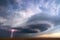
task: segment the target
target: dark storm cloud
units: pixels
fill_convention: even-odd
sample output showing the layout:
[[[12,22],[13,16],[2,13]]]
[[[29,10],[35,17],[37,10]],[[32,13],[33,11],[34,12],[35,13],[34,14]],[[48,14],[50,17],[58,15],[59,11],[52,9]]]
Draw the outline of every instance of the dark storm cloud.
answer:
[[[10,22],[11,20],[19,20],[21,19],[17,19],[18,14],[19,15],[20,18],[20,15],[19,14],[21,13],[18,13],[18,9],[20,11],[19,7],[20,7],[16,1],[17,0],[0,0],[0,20],[1,18],[0,22],[1,24],[1,20],[3,24],[6,23],[4,24],[9,23],[6,25],[10,25],[11,27]],[[16,13],[17,11],[17,15]],[[22,7],[23,7],[23,6],[22,5]],[[5,19],[6,19],[6,20],[5,21]],[[4,21],[6,22],[3,22]],[[16,21],[14,21],[14,22],[15,22]],[[14,23],[13,22],[13,24],[14,24]]]
[[[8,5],[13,4],[12,5],[14,4],[14,0],[0,0],[0,15],[1,17],[5,17],[5,18],[10,14],[6,12],[10,9],[8,9]],[[10,3],[11,4],[9,4],[9,3]]]
[[[0,6],[6,6],[7,4],[7,0],[0,0]]]
[[[28,0],[25,1],[23,0],[21,0],[21,3],[20,0],[4,0],[4,1],[3,0],[0,0],[2,3],[0,3],[1,4],[0,9],[2,10],[0,11],[0,18],[1,20],[0,21],[2,21],[3,22],[3,25],[7,24],[5,25],[16,26],[16,25],[20,25],[21,23],[24,23],[25,21],[28,21],[23,19],[27,19],[33,15],[35,15],[35,13],[40,12],[39,9],[37,9],[37,8],[35,9],[35,7],[36,5],[34,6],[34,4],[36,1],[28,1]],[[17,22],[17,24],[14,23]],[[26,16],[28,14],[28,16]],[[34,13],[35,10],[35,13]],[[21,19],[20,19],[21,16]],[[36,4],[37,4],[38,2]],[[5,4],[5,3],[7,3]],[[3,4],[3,6],[2,5]],[[5,6],[5,5],[7,5]],[[34,8],[32,9],[32,8]],[[22,20],[20,21],[20,20]],[[12,23],[12,22],[14,22]],[[26,2],[27,1],[27,2]],[[33,5],[33,6],[32,5]],[[29,13],[29,14],[28,13]],[[22,17],[23,17],[23,18]],[[3,21],[4,21],[4,22]],[[19,21],[19,22],[18,22]],[[24,21],[24,22],[23,22]]]
[[[37,21],[49,21],[57,25],[58,24],[60,23],[59,19],[60,21],[59,17],[60,19],[59,10],[60,9],[58,4],[57,6],[56,3],[54,1],[50,0],[49,1],[47,0],[41,0],[43,1],[39,0],[38,1],[36,0],[20,0],[22,1],[16,0],[0,0],[0,11],[1,9],[0,14],[0,20],[1,18],[0,22],[4,25],[2,25],[3,27],[2,28],[5,26],[9,27],[7,26],[12,27],[16,27],[20,26],[21,22],[22,24],[25,23],[26,24]],[[39,31],[40,28],[38,27],[37,29],[32,30],[30,30],[34,28],[29,29],[31,28],[27,29],[24,29],[20,32],[36,32],[38,31],[34,31],[38,29]],[[35,29],[36,24],[34,27]],[[46,29],[48,28],[43,28],[45,29]],[[27,19],[29,20],[24,20]],[[58,12],[58,16],[57,14]],[[56,17],[56,15],[57,15],[57,16]],[[21,18],[21,16],[22,16],[22,17]],[[42,29],[42,28],[41,28],[41,29]]]
[[[33,24],[28,26],[32,29],[38,29],[42,32],[48,30],[49,27],[50,29],[50,25],[46,24]]]
[[[44,15],[38,14],[33,16],[31,17],[33,18],[28,19],[30,20],[26,22],[30,23],[29,22],[31,23],[32,22],[44,21],[49,21],[55,24],[55,25],[59,25],[60,23],[60,15],[58,16],[52,16],[52,17],[47,15],[46,13],[45,15],[43,14]]]
[[[14,0],[0,0],[0,6],[7,6],[8,4],[9,3],[13,5],[15,2]]]
[[[7,0],[0,0],[0,16],[4,17],[6,17],[4,16],[8,14],[6,12]]]
[[[16,28],[13,28],[19,30],[21,30],[17,32],[22,33],[40,33],[46,31],[51,28],[51,25],[47,24],[28,24],[30,25],[26,25],[25,28],[20,27]]]
[[[10,32],[5,30],[0,29],[0,38],[5,37],[10,37]]]
[[[49,1],[49,3],[47,3],[48,2],[48,0],[45,0],[43,3],[43,4],[41,4],[41,7],[39,7],[42,10],[42,13],[39,14],[37,14],[31,17],[30,19],[28,20],[28,24],[30,22],[31,23],[31,22],[35,22],[35,21],[38,22],[38,21],[49,21],[52,22],[53,24],[55,24],[55,25],[60,25],[60,21],[59,21],[60,20],[60,12],[59,11],[60,11],[60,6],[57,4],[57,2],[56,2],[57,0],[52,2],[52,0]],[[47,4],[45,4],[46,2]],[[44,5],[46,5],[44,6]],[[52,3],[51,2],[52,2]],[[54,3],[55,2],[55,3]]]

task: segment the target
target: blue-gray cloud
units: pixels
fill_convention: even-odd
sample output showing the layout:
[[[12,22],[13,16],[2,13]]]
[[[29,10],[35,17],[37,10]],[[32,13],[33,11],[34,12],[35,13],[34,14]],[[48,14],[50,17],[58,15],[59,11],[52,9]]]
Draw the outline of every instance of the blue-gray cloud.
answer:
[[[21,27],[21,25],[23,29],[25,24],[26,26],[28,24],[36,21],[36,22],[40,21],[38,22],[43,21],[47,21],[51,22],[56,25],[60,25],[60,18],[59,20],[60,16],[60,12],[59,14],[60,8],[59,2],[58,4],[57,2],[59,1],[55,0],[0,0],[0,11],[1,9],[0,14],[0,19],[1,27],[4,28],[2,26],[17,27]]]

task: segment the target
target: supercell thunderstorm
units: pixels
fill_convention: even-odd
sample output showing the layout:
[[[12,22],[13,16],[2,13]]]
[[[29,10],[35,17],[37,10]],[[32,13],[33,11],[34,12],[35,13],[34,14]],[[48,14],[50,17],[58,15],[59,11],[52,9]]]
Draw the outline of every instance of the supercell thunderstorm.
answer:
[[[0,29],[4,29],[2,30],[6,29],[4,30],[10,30],[11,28],[15,28],[19,30],[20,30],[20,33],[35,33],[44,32],[44,31],[53,29],[58,26],[60,25],[60,11],[59,13],[60,9],[60,5],[59,0],[0,0]],[[19,29],[19,28],[20,28],[21,29]],[[55,31],[54,30],[54,32],[55,32]]]

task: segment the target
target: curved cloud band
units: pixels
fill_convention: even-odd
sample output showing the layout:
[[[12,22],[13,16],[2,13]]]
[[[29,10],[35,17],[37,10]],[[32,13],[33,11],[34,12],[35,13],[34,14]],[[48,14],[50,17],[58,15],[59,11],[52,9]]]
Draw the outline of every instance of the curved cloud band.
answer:
[[[11,27],[20,27],[29,23],[29,22],[32,22],[32,21],[34,22],[34,21],[38,21],[38,20],[41,21],[42,19],[43,21],[46,20],[46,21],[49,21],[55,24],[55,25],[56,23],[59,24],[60,23],[60,21],[59,21],[60,19],[59,19],[60,17],[59,11],[60,11],[60,6],[59,3],[57,3],[58,1],[57,0],[6,0],[6,1],[3,1],[1,0],[1,2],[0,2],[0,9],[2,10],[0,11],[0,24],[1,24],[1,26],[6,26],[7,25]],[[3,2],[5,2],[3,3]],[[2,2],[2,3],[1,2]],[[6,3],[6,4],[5,4]],[[3,5],[2,5],[3,4]],[[53,22],[52,21],[53,21]]]

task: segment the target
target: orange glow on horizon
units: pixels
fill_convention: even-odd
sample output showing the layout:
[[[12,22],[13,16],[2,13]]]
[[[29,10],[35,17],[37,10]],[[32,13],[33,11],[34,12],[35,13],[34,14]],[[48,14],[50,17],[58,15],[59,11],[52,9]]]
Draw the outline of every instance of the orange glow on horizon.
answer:
[[[49,34],[44,34],[36,37],[41,37],[50,38],[48,37],[53,38],[60,38],[60,33],[53,33]]]

